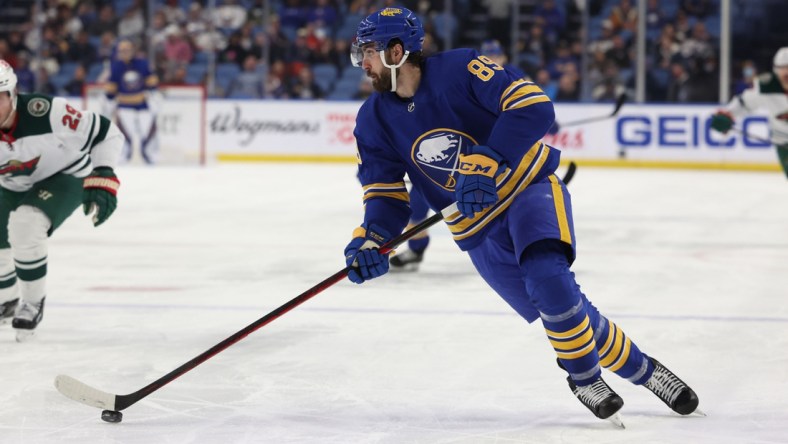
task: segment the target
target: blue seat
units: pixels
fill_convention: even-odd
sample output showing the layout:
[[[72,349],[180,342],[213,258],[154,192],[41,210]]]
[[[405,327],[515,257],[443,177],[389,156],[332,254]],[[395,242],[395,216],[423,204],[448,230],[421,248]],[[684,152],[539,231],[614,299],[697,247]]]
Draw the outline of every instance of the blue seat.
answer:
[[[61,74],[65,76],[73,77],[74,73],[76,69],[79,64],[76,62],[66,62],[62,64],[61,63],[60,68],[58,74]]]
[[[315,81],[323,91],[330,91],[338,76],[338,70],[336,66],[332,64],[317,64],[312,67]]]
[[[95,62],[89,66],[86,77],[87,82],[95,82],[104,70],[104,66],[102,62]]]
[[[221,63],[216,66],[216,78],[225,77],[229,77],[234,78],[241,70],[238,64],[230,62],[225,63]]]

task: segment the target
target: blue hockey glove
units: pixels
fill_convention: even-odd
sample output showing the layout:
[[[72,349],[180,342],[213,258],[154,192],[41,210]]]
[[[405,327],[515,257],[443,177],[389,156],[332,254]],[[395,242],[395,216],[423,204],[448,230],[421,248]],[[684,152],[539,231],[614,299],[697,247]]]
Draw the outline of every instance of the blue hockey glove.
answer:
[[[495,178],[505,166],[502,157],[488,146],[472,146],[469,155],[460,154],[457,182],[455,188],[456,199],[460,213],[469,218],[473,218],[476,213],[495,204],[498,200]]]
[[[734,122],[732,115],[726,111],[721,110],[712,116],[710,126],[715,130],[724,134],[730,131],[733,126]]]
[[[379,247],[391,239],[390,233],[375,224],[371,224],[369,228],[362,226],[355,229],[353,233],[353,239],[347,246],[344,251],[346,263],[351,268],[348,273],[348,277],[352,282],[360,284],[366,281],[383,275],[389,271],[389,254],[380,254]]]
[[[118,178],[110,167],[97,167],[84,179],[83,186],[83,211],[85,215],[95,212],[92,219],[94,226],[98,226],[107,220],[117,207],[117,191],[120,185]]]

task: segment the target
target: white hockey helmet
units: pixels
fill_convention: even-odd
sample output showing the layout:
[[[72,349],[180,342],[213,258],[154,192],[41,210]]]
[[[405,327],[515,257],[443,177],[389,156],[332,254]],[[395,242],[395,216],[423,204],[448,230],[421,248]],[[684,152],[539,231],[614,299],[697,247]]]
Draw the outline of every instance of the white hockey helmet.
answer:
[[[773,60],[773,67],[776,68],[788,67],[788,46],[779,49],[776,53]]]
[[[16,107],[16,95],[17,77],[14,72],[12,67],[4,60],[0,58],[0,92],[8,92],[12,100],[12,106],[14,110]]]

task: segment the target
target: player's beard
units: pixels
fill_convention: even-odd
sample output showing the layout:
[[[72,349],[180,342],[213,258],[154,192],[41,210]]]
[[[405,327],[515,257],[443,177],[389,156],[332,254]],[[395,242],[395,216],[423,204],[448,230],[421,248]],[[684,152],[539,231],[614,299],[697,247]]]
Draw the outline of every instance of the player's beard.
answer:
[[[392,86],[391,71],[389,68],[384,68],[380,74],[373,74],[372,79],[372,83],[373,87],[377,92],[382,93],[390,91]],[[399,71],[399,69],[396,70]]]

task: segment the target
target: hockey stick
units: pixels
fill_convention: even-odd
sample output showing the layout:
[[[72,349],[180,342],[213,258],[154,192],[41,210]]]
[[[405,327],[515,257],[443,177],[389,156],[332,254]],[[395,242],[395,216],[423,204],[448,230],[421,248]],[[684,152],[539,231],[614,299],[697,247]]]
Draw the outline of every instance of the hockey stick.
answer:
[[[562,179],[564,185],[568,185],[568,184],[572,179],[574,175],[577,168],[577,166],[575,162],[574,161],[570,161],[568,165],[567,171],[565,173]]]
[[[622,107],[627,97],[626,93],[623,93],[618,96],[616,100],[614,109],[612,113],[608,115],[586,118],[565,123],[559,123],[561,128],[574,126],[593,122],[605,120],[616,116]]]
[[[757,136],[748,133],[742,129],[736,128],[735,127],[731,129],[737,133],[749,139],[754,140],[758,142],[773,145],[778,145],[775,143],[771,140],[767,139]]]
[[[55,379],[55,386],[60,393],[69,398],[86,405],[112,411],[106,413],[118,415],[116,420],[107,419],[109,423],[119,421],[119,412],[134,404],[236,343],[253,332],[266,325],[345,278],[351,267],[346,267],[331,276],[217,344],[164,376],[135,392],[124,395],[117,395],[99,390],[66,375],[58,375]],[[417,234],[458,211],[456,202],[381,246],[380,251],[384,254],[388,253]]]

